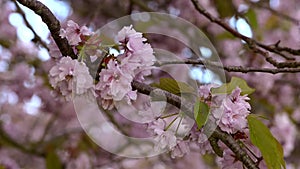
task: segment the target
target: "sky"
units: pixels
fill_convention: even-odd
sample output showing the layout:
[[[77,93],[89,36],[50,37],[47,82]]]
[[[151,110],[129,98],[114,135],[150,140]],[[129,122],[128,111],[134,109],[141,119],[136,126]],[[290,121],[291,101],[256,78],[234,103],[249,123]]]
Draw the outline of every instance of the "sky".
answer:
[[[28,21],[32,26],[36,33],[40,36],[42,40],[48,43],[49,43],[48,39],[47,39],[49,35],[49,31],[46,25],[42,22],[41,18],[32,11],[24,6],[20,5],[20,6],[26,15],[26,17]],[[24,42],[29,43],[33,39],[34,35],[30,29],[25,26],[23,19],[21,15],[17,13],[14,13],[10,15],[9,19],[10,23],[16,27],[17,29],[17,34],[20,40]],[[64,21],[67,17],[71,11],[70,7],[66,2],[54,0],[39,0],[43,3],[49,8],[60,21]],[[43,60],[45,60],[49,59],[49,56],[47,50],[43,48],[41,48],[39,53],[39,57]]]

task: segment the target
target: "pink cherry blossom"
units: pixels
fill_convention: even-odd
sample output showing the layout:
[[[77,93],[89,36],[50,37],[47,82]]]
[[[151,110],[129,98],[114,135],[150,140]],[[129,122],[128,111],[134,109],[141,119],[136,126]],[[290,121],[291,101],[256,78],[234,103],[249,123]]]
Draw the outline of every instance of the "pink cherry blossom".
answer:
[[[93,79],[90,75],[88,69],[85,65],[84,63],[80,63],[76,60],[73,60],[69,57],[62,57],[57,64],[50,69],[49,74],[49,78],[51,86],[54,88],[68,100],[71,100],[74,78],[75,77],[76,86],[75,90],[76,94],[81,94],[85,93],[88,89],[93,88]]]
[[[135,101],[137,96],[136,91],[132,91],[131,82],[134,80],[143,81],[144,77],[151,74],[152,65],[154,64],[155,58],[153,54],[153,50],[150,44],[144,43],[146,39],[142,37],[142,33],[136,32],[131,26],[125,27],[118,32],[117,39],[121,46],[121,47],[125,47],[125,52],[117,56],[117,60],[111,59],[107,64],[105,69],[102,69],[100,73],[99,72],[100,77],[99,81],[96,86],[96,91],[101,99],[106,101],[102,101],[102,108],[112,108],[113,101],[120,101],[125,99],[129,105],[133,99]]]
[[[210,98],[208,97],[212,94],[211,93],[210,89],[216,87],[220,86],[216,84],[208,84],[206,85],[202,85],[200,86],[198,91],[200,98],[204,98],[205,99]]]
[[[76,94],[83,94],[87,92],[88,90],[94,88],[93,79],[89,72],[88,67],[84,64],[86,63],[81,62],[77,62],[76,61],[74,70],[75,84],[75,90]]]
[[[204,134],[203,130],[204,132],[203,127],[200,131],[196,125],[195,124],[190,132],[190,138],[192,142],[194,142],[199,150],[200,154],[205,155],[203,154],[211,153],[213,152],[212,148],[208,140],[208,137]]]
[[[67,100],[71,100],[72,82],[72,80],[71,80],[74,74],[74,69],[76,61],[71,59],[70,57],[62,57],[57,64],[50,69],[49,74],[49,80],[52,87],[58,90],[58,92],[62,94],[66,99]]]
[[[61,28],[60,35],[62,38],[67,38],[67,39],[70,44],[75,46],[79,44],[78,43],[82,42],[83,38],[82,36],[89,36],[93,33],[85,26],[79,27],[79,25],[73,21],[71,20],[70,19],[67,23],[67,27],[66,29],[62,29]]]
[[[179,157],[183,157],[184,155],[189,153],[190,152],[189,143],[188,141],[179,140],[178,139],[177,144],[172,150],[171,153],[171,157],[174,158]]]
[[[77,158],[73,159],[71,159],[68,163],[66,167],[66,169],[89,169],[91,168],[91,164],[90,164],[91,162],[88,155],[85,153],[81,153]]]
[[[148,124],[148,132],[152,133],[154,136],[155,145],[154,148],[157,151],[166,149],[168,150],[172,150],[177,144],[177,137],[175,136],[175,132],[171,130],[165,130],[166,126],[166,121],[165,121],[162,119],[157,119]]]
[[[153,50],[150,44],[146,43],[145,44],[146,39],[142,37],[142,33],[138,32],[135,31],[131,26],[127,27],[124,27],[121,31],[120,30],[117,36],[118,42],[121,43],[121,46],[125,46],[125,55],[121,56],[124,59],[120,60],[129,64],[134,64],[130,66],[135,66],[135,75],[136,75],[142,72],[143,76],[149,75],[150,74],[148,69],[153,65],[155,60],[155,56],[153,54]]]
[[[153,120],[152,122],[148,124],[148,130],[147,128],[148,132],[149,132],[155,135],[163,132],[166,126],[166,122],[162,119],[156,119],[158,120]]]
[[[218,158],[217,164],[218,163],[221,167],[223,169],[243,169],[243,163],[240,162],[235,156],[233,152],[229,149],[225,149],[223,153],[223,158]]]
[[[177,143],[176,142],[177,139],[174,132],[169,130],[165,130],[167,131],[162,131],[157,134],[154,139],[156,142],[154,149],[157,151],[167,149],[167,150],[171,150],[175,147]]]
[[[234,133],[238,131],[240,131],[246,128],[247,126],[247,122],[246,118],[247,116],[250,112],[249,110],[251,109],[250,104],[246,101],[250,99],[246,96],[248,95],[240,96],[241,92],[241,90],[238,86],[236,89],[232,91],[232,93],[223,100],[221,107],[222,113],[221,117],[219,121],[219,125],[222,130],[227,132],[230,133]],[[216,116],[216,114],[213,115]]]
[[[117,41],[121,42],[122,43],[127,43],[130,39],[141,38],[142,38],[142,33],[138,32],[135,31],[132,27],[132,25],[128,26],[123,27],[118,33],[117,36]],[[145,39],[142,40],[145,41]]]
[[[133,79],[132,75],[131,77],[131,72],[125,67],[120,66],[120,65],[113,60],[110,60],[108,64],[107,65],[107,69],[103,69],[100,73],[100,77],[99,82],[96,86],[96,90],[97,89],[101,91],[100,96],[104,99],[113,99],[117,101],[118,101],[122,100],[125,96],[126,95],[132,91],[131,83]],[[131,94],[130,93],[129,98],[133,95]]]

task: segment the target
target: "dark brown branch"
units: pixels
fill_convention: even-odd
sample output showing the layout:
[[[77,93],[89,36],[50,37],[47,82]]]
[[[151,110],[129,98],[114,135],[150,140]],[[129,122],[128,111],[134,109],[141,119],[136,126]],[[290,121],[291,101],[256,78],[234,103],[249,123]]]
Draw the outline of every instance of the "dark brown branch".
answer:
[[[213,68],[222,69],[228,72],[238,72],[245,73],[258,72],[275,74],[282,73],[296,73],[300,72],[300,68],[260,68],[252,67],[234,66],[224,66],[221,64],[214,62],[202,60],[198,60],[184,59],[186,60],[172,61],[165,61],[156,63],[156,66],[161,66],[171,64],[185,64],[202,65],[208,68]]]
[[[160,89],[155,88],[139,82],[135,81],[132,82],[132,87],[138,91],[139,92],[148,95],[151,93],[153,97],[160,97],[164,98],[166,97],[168,103],[169,103],[175,106],[180,109],[188,115],[193,117],[193,109],[192,111],[193,106],[190,102],[185,102],[182,98],[178,96],[165,91]],[[258,169],[254,162],[241,147],[236,141],[233,137],[217,128],[213,131],[211,136],[215,138],[217,140],[221,140],[227,147],[231,149],[233,153],[235,153],[237,159],[241,161],[248,169]]]
[[[294,55],[300,55],[300,49],[296,50],[298,49],[287,48],[289,47],[283,47],[279,46],[280,41],[278,41],[274,46],[274,47],[276,50],[282,52],[280,51],[284,51]]]
[[[17,0],[19,3],[27,7],[33,11],[42,18],[42,21],[47,25],[54,40],[63,56],[69,56],[74,59],[78,58],[77,57],[74,52],[72,48],[69,44],[66,38],[62,38],[59,36],[61,27],[60,24],[60,23],[53,14],[48,7],[47,7],[42,3],[36,0]]]
[[[225,133],[218,128],[213,132],[212,137],[214,137],[220,139],[224,144],[230,148],[235,155],[237,159],[243,162],[244,166],[245,166],[249,169],[259,169],[253,161],[241,147],[232,136],[231,136],[226,133]]]
[[[165,98],[167,102],[175,106],[180,109],[184,112],[190,117],[193,118],[193,109],[192,111],[193,106],[192,104],[188,102],[176,95],[163,90],[146,85],[137,81],[133,81],[132,84],[133,89],[138,91],[138,92],[143,94],[150,95],[156,99],[160,99],[165,100]]]
[[[262,50],[263,49],[268,51],[279,55],[287,59],[287,60],[291,60],[292,59],[288,56],[287,56],[273,48],[268,45],[265,45],[253,39],[243,35],[238,32],[234,29],[232,28],[226,23],[220,19],[215,17],[202,8],[199,3],[198,0],[191,0],[194,5],[196,10],[212,22],[217,24],[223,28],[234,36],[240,39],[245,41],[248,45],[250,49],[251,49],[255,52],[260,54],[265,57],[266,60],[274,66],[279,68],[290,67],[296,67],[300,66],[300,63],[296,62],[277,62],[276,60],[269,56],[269,53]]]

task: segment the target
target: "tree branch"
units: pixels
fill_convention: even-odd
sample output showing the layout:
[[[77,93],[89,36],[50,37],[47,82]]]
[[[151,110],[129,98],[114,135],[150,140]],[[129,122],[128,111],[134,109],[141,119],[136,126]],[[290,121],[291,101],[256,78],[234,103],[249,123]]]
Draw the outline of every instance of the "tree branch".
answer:
[[[291,67],[295,68],[300,66],[300,62],[277,62],[276,60],[269,56],[269,53],[262,50],[263,49],[276,54],[283,57],[288,60],[294,60],[294,58],[289,58],[291,57],[287,56],[269,45],[266,45],[259,42],[253,39],[243,35],[238,32],[234,29],[232,28],[226,23],[220,19],[215,17],[202,8],[199,3],[198,0],[191,0],[194,5],[196,10],[212,22],[217,24],[223,28],[234,36],[240,39],[245,41],[248,44],[249,48],[265,57],[266,61],[270,63],[274,66],[278,68]]]
[[[236,156],[237,159],[243,162],[244,166],[245,166],[249,169],[258,169],[258,168],[255,163],[241,147],[236,141],[233,137],[222,131],[218,128],[213,132],[212,137],[214,137],[219,139],[227,146],[233,151]]]
[[[48,7],[47,7],[42,3],[36,0],[17,0],[19,3],[27,7],[33,11],[42,18],[42,21],[47,25],[54,40],[63,56],[69,56],[74,59],[78,58],[77,57],[74,52],[72,48],[69,44],[66,38],[62,38],[59,36],[61,27],[60,24],[60,23],[53,14]]]
[[[198,60],[184,59],[186,60],[172,61],[168,61],[158,62],[157,61],[156,66],[161,66],[171,64],[185,64],[202,65],[209,68],[213,68],[222,69],[228,72],[238,72],[245,73],[258,72],[275,74],[282,73],[296,73],[300,72],[300,68],[262,68],[252,67],[234,66],[223,66],[223,65],[216,62],[214,62],[203,60]]]
[[[44,5],[38,1],[32,0],[18,0],[18,2],[25,6],[29,8],[42,17],[43,22],[47,24],[52,36],[57,44],[61,52],[65,56],[70,56],[74,59],[77,57],[65,38],[63,39],[59,36],[60,26],[59,22],[48,8]],[[162,98],[166,98],[167,102],[179,108],[183,111],[189,116],[193,117],[193,105],[178,96],[163,90],[152,87],[136,81],[132,81],[132,88],[137,90],[141,93],[149,95],[151,93],[153,97]],[[254,162],[233,138],[228,134],[224,132],[217,128],[213,133],[213,137],[219,139],[233,151],[236,155],[237,159],[241,161],[247,168],[252,169],[257,169]],[[237,35],[247,39],[248,43],[252,40],[240,34]]]

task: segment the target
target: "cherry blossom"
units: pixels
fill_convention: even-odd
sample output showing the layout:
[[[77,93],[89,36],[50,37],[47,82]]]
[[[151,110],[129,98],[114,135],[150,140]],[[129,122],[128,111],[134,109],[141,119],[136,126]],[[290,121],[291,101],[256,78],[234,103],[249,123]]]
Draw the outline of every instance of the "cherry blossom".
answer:
[[[221,106],[222,112],[222,113],[221,117],[219,121],[219,125],[222,130],[227,132],[230,133],[234,133],[238,131],[240,131],[246,128],[247,126],[247,120],[246,118],[249,113],[250,115],[250,108],[251,110],[250,104],[246,101],[250,99],[246,96],[248,95],[241,96],[241,89],[237,87],[235,90],[233,90],[231,94],[224,99]]]
[[[136,98],[136,93],[132,91],[131,83],[133,79],[131,75],[131,71],[126,68],[128,67],[121,66],[113,60],[110,60],[107,65],[107,69],[103,69],[100,73],[100,78],[98,83],[97,84],[95,89],[101,91],[99,94],[100,97],[105,100],[112,100],[119,101],[123,99],[124,99],[126,95],[130,101],[130,99],[135,100]],[[109,106],[103,106],[106,107],[111,107]]]
[[[69,57],[62,57],[56,65],[51,68],[49,72],[49,78],[51,86],[54,88],[66,98],[66,100],[71,100],[73,87],[74,78],[75,76],[76,86],[75,90],[76,94],[81,94],[85,93],[88,89],[93,88],[93,80],[89,73],[88,69],[85,65],[84,63],[80,63],[76,60],[73,60]]]
[[[76,62],[75,65],[74,69],[75,85],[76,83],[75,89],[75,93],[81,95],[79,94],[83,94],[87,92],[87,90],[94,88],[94,85],[92,76],[90,75],[88,67],[82,62]]]
[[[187,154],[190,153],[189,143],[188,141],[178,140],[177,141],[177,145],[172,149],[171,153],[171,157],[174,158],[178,157],[182,157]]]
[[[71,59],[70,57],[64,57],[60,59],[60,61],[54,66],[53,66],[49,72],[49,78],[50,83],[53,88],[58,89],[58,92],[65,96],[67,100],[71,100],[72,82],[72,80],[71,80],[74,74],[74,69],[76,61]]]
[[[171,150],[175,147],[177,143],[176,142],[177,139],[174,132],[169,130],[165,130],[167,131],[161,131],[157,133],[157,137],[156,135],[154,139],[156,142],[156,143],[154,147],[155,150],[157,151],[167,149],[167,150]]]
[[[154,134],[154,139],[156,143],[154,147],[155,150],[157,151],[166,149],[168,150],[172,150],[177,144],[177,139],[175,135],[174,131],[170,130],[166,130],[166,121],[165,121],[162,119],[158,119],[148,124],[148,132]]]
[[[147,40],[141,36],[143,35],[139,32],[137,32],[132,28],[132,24],[131,26],[125,27],[121,30],[119,32],[117,36],[118,41],[124,48],[125,46],[125,54],[121,56],[121,62],[124,62],[130,66],[133,70],[135,75],[135,79],[140,81],[144,80],[143,76],[146,76],[151,74],[151,70],[152,66],[153,65],[155,60],[155,56],[153,54],[153,50],[150,44],[144,42]]]
[[[153,54],[153,50],[150,44],[144,43],[146,39],[142,37],[142,33],[136,32],[131,26],[125,27],[118,32],[117,39],[121,45],[128,46],[125,49],[125,53],[121,54],[114,59],[110,59],[106,66],[106,68],[101,70],[99,82],[97,84],[95,89],[101,99],[102,107],[106,109],[108,108],[113,109],[113,101],[120,101],[125,99],[129,105],[133,99],[135,101],[137,96],[136,91],[132,91],[131,82],[134,80],[144,81],[144,77],[151,74],[152,65],[154,64],[155,58]]]
[[[77,45],[84,40],[84,36],[89,36],[93,33],[85,26],[79,27],[79,25],[73,21],[71,20],[70,19],[67,23],[67,28],[65,29],[61,29],[60,36],[63,38],[67,38],[68,42],[69,40],[70,45]]]
[[[211,93],[210,89],[213,88],[220,86],[216,84],[208,84],[206,85],[202,85],[200,86],[198,91],[200,99],[201,98],[208,99],[209,97],[210,95],[211,97]]]
[[[201,28],[205,28],[205,34],[214,39],[212,43],[220,55],[212,55],[210,59],[214,62],[219,59],[225,66],[237,66],[234,68],[258,68],[279,69],[267,61],[273,59],[285,63],[298,62],[297,53],[299,49],[299,12],[295,0],[284,3],[273,2],[261,3],[255,1],[243,2],[238,0],[228,3],[236,9],[229,12],[231,16],[224,16],[218,6],[222,2],[199,1],[200,5],[216,19],[209,20],[206,16],[197,11],[193,3],[178,0],[160,4],[154,0],[150,0],[146,3],[133,1],[102,1],[100,7],[98,1],[71,0],[67,6],[71,9],[68,17],[88,24],[92,27],[81,26],[69,19],[66,27],[60,30],[60,37],[67,39],[78,59],[63,56],[51,37],[48,47],[51,59],[44,60],[39,57],[45,39],[30,21],[32,17],[22,18],[26,25],[14,23],[17,17],[23,17],[22,10],[27,14],[26,5],[16,8],[23,1],[12,1],[0,0],[2,14],[0,18],[0,120],[1,137],[0,156],[0,168],[45,168],[48,162],[61,163],[64,168],[147,168],[217,168],[211,162],[217,155],[210,156],[209,163],[202,159],[202,155],[214,152],[204,132],[195,125],[184,138],[179,138],[179,132],[173,130],[179,122],[169,123],[179,116],[168,110],[172,105],[157,104],[138,96],[141,95],[130,86],[134,80],[148,84],[154,79],[159,80],[161,73],[151,74],[155,60],[153,47],[166,50],[182,59],[196,59],[192,53],[187,57],[180,54],[183,48],[172,38],[149,36],[145,38],[142,33],[135,30],[132,25],[124,27],[111,38],[115,40],[114,48],[121,53],[105,63],[105,67],[101,70],[99,79],[94,79],[89,73],[90,60],[93,64],[106,54],[111,55],[101,44],[102,40],[89,30],[95,30],[116,18],[145,9],[176,14],[176,18],[182,17]],[[200,100],[208,104],[213,119],[220,128],[247,148],[241,146],[254,162],[260,161],[258,168],[265,169],[266,166],[258,148],[252,145],[249,138],[237,138],[239,132],[249,136],[246,118],[250,111],[270,118],[270,130],[283,147],[287,168],[299,168],[297,148],[297,127],[300,120],[299,89],[300,77],[298,73],[267,74],[263,72],[244,73],[238,72],[228,72],[229,76],[240,76],[257,91],[251,95],[251,107],[247,95],[242,95],[243,89],[237,88],[227,95],[212,95],[210,91],[212,84],[201,85],[195,96],[200,96]],[[117,105],[122,102],[129,107],[142,106],[136,109],[143,118],[156,142],[155,150],[168,150],[170,154],[162,154],[154,158],[133,159],[121,158],[97,148],[82,130],[71,102],[59,98],[71,99],[74,94],[81,95],[91,91],[104,109],[108,109],[116,129],[124,128],[129,136],[148,137],[142,125],[131,124],[129,119],[115,113],[118,109]],[[145,26],[149,26],[149,31],[155,30],[165,34],[172,32],[178,36],[181,41],[188,42],[188,36],[198,39],[189,29],[175,30],[176,22],[171,23],[175,26],[169,29],[152,21],[153,17],[145,19],[146,13],[129,19],[143,31]],[[218,23],[212,25],[212,21],[219,21],[226,26],[230,17],[245,18],[253,33],[253,39],[243,40],[234,33],[234,38]],[[216,158],[220,168],[246,168],[237,158],[236,154],[218,140],[219,145],[224,152],[224,158]],[[26,102],[34,96],[39,98],[40,106],[35,114],[24,108]],[[178,77],[187,77],[180,67],[180,64],[168,69]],[[110,145],[116,145],[123,141],[108,136]],[[49,17],[50,11],[45,12],[40,8],[34,11],[38,15],[43,14]],[[57,152],[58,158],[47,158],[53,149]],[[49,31],[57,39],[58,29]],[[284,66],[283,70],[297,70],[298,66],[289,68]],[[49,22],[48,27],[60,24]],[[25,1],[34,6],[35,1]],[[239,27],[235,21],[231,26]],[[57,18],[61,21],[67,20],[67,18]],[[202,67],[209,70],[210,66]],[[239,10],[243,5],[244,11]],[[255,46],[257,40],[260,44]],[[146,23],[151,19],[151,24]],[[238,10],[238,14],[232,14]],[[218,69],[223,70],[221,65]]]
[[[218,158],[220,159],[216,162],[218,162],[222,169],[241,169],[243,168],[243,164],[237,159],[230,149],[225,149],[227,150],[224,150],[223,154],[223,158]]]

